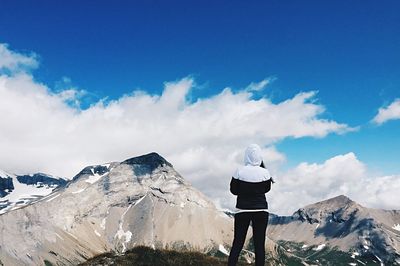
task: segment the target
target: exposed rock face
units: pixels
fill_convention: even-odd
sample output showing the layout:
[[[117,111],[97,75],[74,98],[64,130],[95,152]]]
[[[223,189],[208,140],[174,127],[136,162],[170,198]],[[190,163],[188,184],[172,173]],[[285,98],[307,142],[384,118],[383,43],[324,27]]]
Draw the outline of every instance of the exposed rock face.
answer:
[[[396,225],[400,224],[400,211],[390,211],[366,208],[360,205],[346,197],[342,195],[334,198],[307,206],[297,211],[291,216],[282,217],[278,216],[272,216],[270,222],[268,232],[271,239],[275,241],[283,240],[301,243],[307,246],[315,245],[321,248],[328,247],[337,247],[341,250],[347,252],[356,252],[356,254],[370,253],[377,257],[383,261],[394,263],[396,260],[400,261],[400,228],[396,229]]]
[[[154,152],[149,154],[136,157],[126,160],[123,163],[130,165],[136,170],[140,169],[140,172],[135,172],[136,175],[149,174],[156,169],[161,166],[165,166],[174,167],[170,163],[156,153],[155,154]]]
[[[164,247],[208,252],[223,246],[230,246],[233,236],[233,220],[221,211],[217,210],[213,203],[181,177],[165,159],[155,153],[146,155],[133,158],[120,163],[113,163],[85,168],[67,184],[34,204],[0,215],[0,260],[6,265],[41,265],[45,260],[63,265],[75,265],[95,255],[111,250],[122,252],[136,245],[143,245],[159,248]]]
[[[60,178],[57,179],[42,173],[36,173],[32,175],[24,175],[16,176],[17,179],[20,183],[30,185],[34,185],[38,184],[39,185],[60,186],[64,186],[67,182],[68,181]]]
[[[1,177],[0,175],[0,197],[3,197],[9,194],[14,188],[13,182],[11,177]]]

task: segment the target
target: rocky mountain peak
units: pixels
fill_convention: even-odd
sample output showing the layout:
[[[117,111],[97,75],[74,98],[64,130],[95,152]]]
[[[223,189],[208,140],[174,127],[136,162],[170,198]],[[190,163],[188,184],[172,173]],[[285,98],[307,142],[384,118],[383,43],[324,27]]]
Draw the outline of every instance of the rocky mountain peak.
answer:
[[[330,211],[335,211],[339,209],[345,209],[361,207],[359,205],[348,197],[344,195],[340,195],[335,197],[312,204],[305,206],[304,209],[308,211],[317,210],[323,211],[321,210]]]
[[[173,167],[171,163],[170,163],[164,158],[156,152],[152,152],[147,154],[139,156],[134,157],[126,160],[121,163],[123,163],[132,165],[137,164],[145,164],[150,166],[155,169],[156,168],[160,166],[167,165],[171,167]]]
[[[133,168],[136,175],[140,175],[149,174],[159,167],[167,166],[172,167],[173,167],[171,163],[170,163],[164,158],[156,152],[151,153],[131,158],[124,161],[121,163],[124,164],[131,165]]]
[[[301,221],[306,221],[311,224],[317,224],[325,220],[329,221],[333,221],[342,222],[349,219],[355,213],[362,207],[348,197],[344,195],[340,195],[329,199],[305,206],[305,207],[298,210],[292,216]]]
[[[321,203],[328,204],[332,204],[341,206],[349,204],[351,204],[356,203],[353,201],[348,197],[344,195],[340,195],[326,200],[325,201],[321,201]]]

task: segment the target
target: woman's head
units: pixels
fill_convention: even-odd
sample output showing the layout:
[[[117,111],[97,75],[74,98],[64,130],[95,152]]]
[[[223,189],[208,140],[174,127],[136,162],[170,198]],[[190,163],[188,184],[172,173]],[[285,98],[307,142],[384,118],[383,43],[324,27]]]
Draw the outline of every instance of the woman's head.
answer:
[[[247,147],[245,152],[244,161],[245,165],[247,165],[260,166],[262,162],[261,149],[257,144],[252,144]]]

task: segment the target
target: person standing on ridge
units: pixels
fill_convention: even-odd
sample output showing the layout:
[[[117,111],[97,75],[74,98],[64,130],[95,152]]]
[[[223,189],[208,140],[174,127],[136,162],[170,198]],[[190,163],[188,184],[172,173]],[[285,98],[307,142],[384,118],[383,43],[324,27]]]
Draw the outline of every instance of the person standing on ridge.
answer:
[[[268,210],[268,206],[265,195],[270,189],[274,182],[269,172],[264,165],[261,154],[261,148],[256,144],[251,144],[245,151],[244,161],[245,165],[238,168],[232,177],[230,184],[230,190],[232,194],[237,195],[236,210],[234,217],[234,238],[228,261],[228,266],[236,266],[241,251],[243,247],[250,222],[252,223],[253,235],[253,239],[255,250],[255,266],[263,266],[265,261],[265,247],[266,231],[269,215]]]

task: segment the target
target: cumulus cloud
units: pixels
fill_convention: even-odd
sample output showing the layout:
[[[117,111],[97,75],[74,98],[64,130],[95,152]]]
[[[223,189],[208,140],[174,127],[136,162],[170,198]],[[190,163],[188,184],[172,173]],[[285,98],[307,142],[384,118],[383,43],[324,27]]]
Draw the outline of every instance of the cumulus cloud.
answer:
[[[396,99],[388,106],[379,108],[378,113],[373,119],[372,121],[377,124],[380,125],[390,120],[400,119],[400,99]]]
[[[59,176],[71,178],[84,167],[91,164],[123,160],[133,156],[155,151],[166,157],[185,178],[224,207],[233,206],[234,198],[229,195],[228,189],[230,178],[236,167],[242,163],[243,150],[250,143],[259,143],[262,147],[264,158],[272,172],[277,172],[281,164],[285,162],[285,156],[273,146],[284,138],[323,137],[331,133],[342,133],[352,130],[348,125],[321,118],[326,108],[317,102],[316,92],[302,92],[280,103],[272,103],[267,97],[256,99],[251,90],[245,88],[237,93],[227,88],[216,94],[207,98],[189,101],[190,92],[195,85],[193,78],[184,78],[177,81],[165,83],[163,92],[159,95],[151,95],[144,91],[138,90],[110,102],[100,101],[94,103],[86,109],[81,109],[78,103],[81,92],[71,89],[56,92],[44,84],[37,82],[29,71],[24,71],[15,65],[34,65],[27,56],[13,52],[3,45],[3,52],[9,63],[1,63],[11,74],[0,74],[0,168],[15,173],[44,172]],[[276,200],[284,194],[298,193],[297,188],[294,184],[296,174],[313,170],[321,174],[310,178],[320,183],[326,191],[333,191],[328,181],[318,181],[318,176],[323,177],[330,172],[330,167],[304,164],[300,166],[282,178],[282,195],[276,195]],[[276,201],[285,209],[291,203],[301,202],[293,194],[289,200]],[[363,176],[362,166],[350,157],[345,161],[352,161],[360,170],[352,178]],[[314,191],[310,200],[322,197],[323,191]],[[309,177],[305,173],[300,184],[306,184]],[[336,168],[350,173],[350,168]],[[340,188],[338,179],[332,185]]]
[[[1,43],[0,44],[0,73],[4,71],[7,71],[14,72],[23,70],[36,68],[38,65],[37,55],[35,53],[25,54],[18,53],[13,51],[9,49],[7,44]]]
[[[359,160],[354,153],[351,152],[346,154],[333,157],[320,164],[303,162],[296,167],[282,174],[273,187],[269,196],[271,203],[271,209],[279,213],[291,214],[300,207],[342,194],[347,196],[364,206],[389,209],[397,209],[400,207],[397,199],[397,194],[400,188],[400,176],[391,176],[371,177],[366,165]]]
[[[27,72],[11,76],[0,75],[0,110],[3,115],[1,124],[3,137],[2,147],[10,151],[19,146],[19,153],[13,152],[20,160],[11,160],[12,155],[3,153],[2,162],[14,170],[24,170],[29,164],[36,165],[41,161],[49,165],[46,170],[69,176],[76,172],[82,164],[91,161],[119,159],[136,154],[155,150],[167,155],[172,156],[196,150],[199,155],[202,148],[208,152],[227,147],[222,154],[231,154],[234,147],[242,148],[250,142],[256,142],[268,146],[286,137],[323,136],[331,132],[343,132],[350,129],[347,125],[317,118],[324,111],[322,106],[309,102],[316,93],[301,93],[281,103],[273,104],[267,99],[253,100],[251,93],[245,92],[233,93],[229,88],[212,97],[187,103],[186,98],[193,85],[193,79],[187,78],[166,84],[162,95],[150,95],[142,91],[137,91],[108,103],[98,102],[87,109],[81,110],[65,103],[77,95],[73,92],[53,93],[43,84],[39,84]],[[57,166],[53,153],[59,154],[62,164]],[[29,157],[39,151],[41,156],[34,158]],[[64,160],[70,156],[74,158],[70,163]],[[79,166],[72,164],[74,160],[81,162]],[[216,152],[213,156],[222,155]]]

